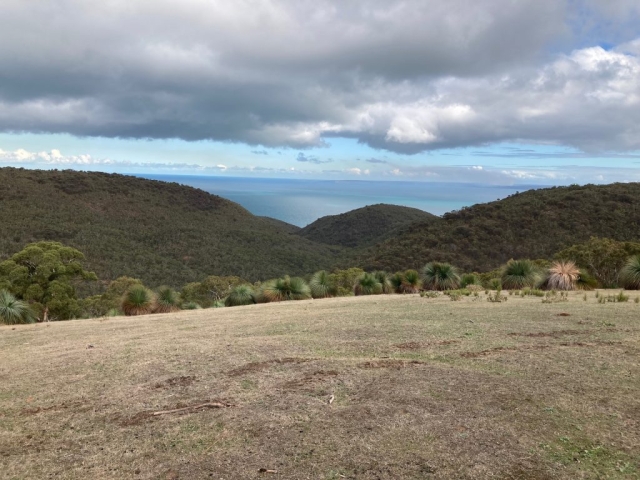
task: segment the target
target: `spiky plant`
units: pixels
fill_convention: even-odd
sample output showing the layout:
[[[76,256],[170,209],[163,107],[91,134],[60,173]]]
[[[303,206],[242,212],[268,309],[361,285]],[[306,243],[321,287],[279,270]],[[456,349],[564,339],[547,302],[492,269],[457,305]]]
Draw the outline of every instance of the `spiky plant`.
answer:
[[[302,300],[311,298],[310,288],[303,279],[297,277],[291,278],[287,275],[282,278],[269,281],[262,286],[258,296],[258,301],[264,303],[294,300]]]
[[[580,290],[595,290],[598,286],[598,282],[596,278],[591,275],[585,270],[581,269],[578,278],[576,282],[576,288]]]
[[[403,288],[404,274],[401,272],[396,272],[396,273],[390,276],[389,280],[392,286],[392,287],[396,293],[404,293],[402,286]]]
[[[253,290],[251,286],[244,284],[246,285],[239,285],[233,288],[225,300],[224,305],[228,307],[235,306],[239,306],[248,305],[256,303]]]
[[[0,324],[10,325],[31,323],[35,322],[36,318],[28,303],[17,299],[9,292],[5,290],[0,290]]]
[[[135,284],[130,287],[124,295],[121,305],[121,308],[124,314],[128,316],[132,316],[149,314],[153,312],[155,307],[155,297],[153,293],[142,285],[140,284]]]
[[[154,313],[168,313],[175,312],[180,310],[180,299],[178,293],[170,287],[164,286],[158,289],[157,294],[157,298],[154,310]]]
[[[373,273],[374,276],[382,286],[382,293],[387,294],[393,293],[393,287],[389,276],[386,272],[382,271],[377,271]]]
[[[370,273],[365,273],[358,278],[354,286],[354,293],[356,296],[365,295],[370,295],[379,294],[383,293],[383,287],[376,277],[376,276]]]
[[[422,283],[419,273],[415,270],[410,269],[404,272],[402,276],[402,282],[401,289],[403,293],[417,293],[421,289]]]
[[[640,289],[640,255],[635,255],[630,257],[625,265],[621,271],[620,278],[621,285],[626,289],[635,290]]]
[[[540,273],[534,263],[529,260],[510,260],[503,269],[501,278],[502,282],[502,287],[508,290],[516,290],[526,288],[531,288],[537,285],[541,279]]]
[[[310,291],[313,298],[325,298],[334,297],[337,293],[337,289],[331,280],[330,276],[326,271],[322,270],[315,273],[312,277],[309,283]]]
[[[481,285],[481,282],[479,277],[475,274],[472,273],[468,273],[461,276],[460,285],[461,288],[465,288],[471,285]]]
[[[580,276],[580,270],[573,261],[558,261],[553,263],[549,269],[545,283],[547,288],[553,290],[573,290],[576,288],[576,284]]]
[[[459,288],[460,278],[455,267],[447,263],[435,262],[431,262],[424,267],[422,271],[423,283],[423,287],[433,290],[450,290]]]

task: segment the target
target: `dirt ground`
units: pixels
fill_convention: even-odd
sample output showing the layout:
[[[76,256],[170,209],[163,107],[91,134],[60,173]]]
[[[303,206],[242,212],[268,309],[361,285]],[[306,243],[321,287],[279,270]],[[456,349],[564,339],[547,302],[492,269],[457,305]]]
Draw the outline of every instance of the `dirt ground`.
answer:
[[[628,303],[597,303],[594,291],[584,301],[583,292],[570,294],[568,302],[544,304],[540,298],[511,296],[503,303],[489,303],[484,294],[456,301],[407,295],[344,298],[204,310],[131,318],[115,318],[0,327],[0,477],[10,479],[379,479],[640,479],[640,304],[634,303],[635,292]]]

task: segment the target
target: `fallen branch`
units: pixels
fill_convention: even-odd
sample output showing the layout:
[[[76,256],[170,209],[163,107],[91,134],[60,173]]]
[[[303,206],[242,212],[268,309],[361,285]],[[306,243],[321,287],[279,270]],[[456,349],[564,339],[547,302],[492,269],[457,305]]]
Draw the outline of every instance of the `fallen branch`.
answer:
[[[190,410],[195,410],[203,408],[224,408],[229,407],[234,405],[215,402],[207,403],[191,406],[176,409],[160,411],[155,412],[151,415],[156,416],[167,414],[179,413]]]
[[[335,398],[336,397],[332,394],[329,398],[328,401],[328,403],[330,406],[333,402]]]

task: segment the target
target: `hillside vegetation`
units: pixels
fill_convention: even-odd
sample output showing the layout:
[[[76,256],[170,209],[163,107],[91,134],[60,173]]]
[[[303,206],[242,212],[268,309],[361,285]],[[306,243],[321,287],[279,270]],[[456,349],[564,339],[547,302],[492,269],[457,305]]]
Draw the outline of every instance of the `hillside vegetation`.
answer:
[[[618,183],[600,186],[591,185],[548,188],[515,194],[503,200],[477,205],[445,214],[441,221],[418,222],[402,229],[380,245],[368,249],[352,262],[366,269],[386,269],[390,271],[421,267],[427,259],[450,262],[466,271],[488,271],[498,267],[512,258],[550,258],[561,249],[586,241],[592,236],[604,237],[622,241],[638,241],[640,237],[640,183]]]
[[[28,243],[44,240],[54,240],[79,249],[87,258],[87,269],[95,272],[101,280],[114,279],[123,275],[139,278],[151,286],[169,284],[177,287],[213,275],[237,275],[252,281],[288,274],[296,275],[331,266],[340,249],[317,244],[291,233],[291,227],[282,227],[281,222],[255,216],[236,203],[191,187],[121,175],[67,171],[48,171],[2,168],[0,174],[0,261],[19,251]]]
[[[440,220],[440,217],[418,209],[400,206],[383,204],[377,204],[350,211],[342,214],[323,217],[308,225],[298,232],[300,236],[316,242],[332,245],[338,245],[348,247],[359,247],[372,245],[389,237],[399,228],[421,221],[427,223]]]

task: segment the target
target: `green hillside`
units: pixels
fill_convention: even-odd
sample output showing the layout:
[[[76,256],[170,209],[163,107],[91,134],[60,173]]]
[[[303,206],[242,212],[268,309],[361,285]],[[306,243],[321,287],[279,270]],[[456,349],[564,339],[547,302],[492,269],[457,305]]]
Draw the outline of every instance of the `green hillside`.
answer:
[[[622,241],[638,241],[640,237],[640,183],[560,187],[526,191],[495,202],[475,205],[458,211],[445,214],[442,221],[414,223],[378,246],[370,248],[358,257],[357,263],[364,268],[395,270],[420,267],[430,260],[448,261],[466,270],[488,271],[497,267],[512,258],[549,258],[565,247],[588,240],[592,236],[606,237]]]
[[[300,230],[298,234],[303,237],[316,242],[332,245],[338,245],[348,247],[359,247],[372,245],[383,240],[391,235],[396,230],[401,227],[405,227],[416,222],[425,222],[440,221],[439,217],[418,209],[400,206],[381,204],[377,204],[350,211],[342,214],[322,217]]]
[[[43,171],[8,168],[0,168],[0,261],[20,250],[28,243],[43,240],[56,240],[80,250],[87,256],[87,268],[95,271],[100,279],[112,279],[122,275],[139,277],[151,286],[169,284],[179,287],[190,281],[200,280],[208,275],[237,275],[250,280],[264,279],[286,274],[301,274],[329,266],[341,249],[317,244],[291,233],[292,229],[283,227],[280,222],[255,216],[237,204],[222,198],[191,187],[121,175],[67,171]]]

